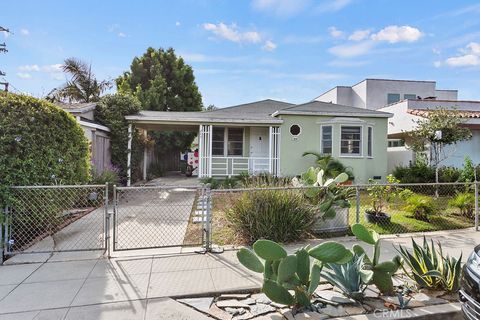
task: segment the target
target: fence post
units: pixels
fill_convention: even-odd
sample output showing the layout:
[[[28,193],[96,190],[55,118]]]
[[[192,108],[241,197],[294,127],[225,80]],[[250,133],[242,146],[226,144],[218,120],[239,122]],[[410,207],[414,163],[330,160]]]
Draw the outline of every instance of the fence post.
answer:
[[[105,217],[105,231],[104,229],[105,235],[105,250],[107,253],[108,258],[110,258],[109,241],[110,243],[110,222],[109,201],[109,184],[110,183],[106,182],[105,187],[104,197]]]
[[[355,186],[356,196],[356,223],[359,223],[360,221],[360,190],[358,185]]]
[[[7,222],[8,206],[5,206],[3,214],[3,220],[0,224],[0,238],[1,242],[0,251],[1,249],[0,256],[0,265],[2,265],[4,261],[4,255],[6,251],[7,237],[8,233],[7,232]]]
[[[205,235],[206,239],[205,244],[205,248],[206,252],[210,252],[211,250],[211,192],[210,185],[207,185],[206,188],[205,192],[206,196],[206,214],[205,221],[206,225],[205,230]]]
[[[475,230],[478,231],[479,223],[479,207],[478,203],[479,199],[479,193],[478,182],[475,182],[474,187],[475,185]]]

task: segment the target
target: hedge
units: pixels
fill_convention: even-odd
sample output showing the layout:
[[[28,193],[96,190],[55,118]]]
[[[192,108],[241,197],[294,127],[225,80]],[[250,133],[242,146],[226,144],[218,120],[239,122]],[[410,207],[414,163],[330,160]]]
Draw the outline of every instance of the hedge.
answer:
[[[7,199],[9,186],[16,185],[43,185],[66,184],[79,184],[86,183],[89,179],[90,163],[89,144],[82,129],[78,124],[73,116],[53,104],[43,100],[24,95],[18,95],[10,93],[0,93],[0,205],[4,206]]]

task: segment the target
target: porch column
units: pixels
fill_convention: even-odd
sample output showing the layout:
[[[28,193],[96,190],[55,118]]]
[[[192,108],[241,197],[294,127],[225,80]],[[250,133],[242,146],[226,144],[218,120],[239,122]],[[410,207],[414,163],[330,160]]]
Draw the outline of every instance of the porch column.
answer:
[[[131,184],[131,157],[132,137],[132,124],[130,123],[128,127],[128,134],[127,153],[127,186],[130,186]]]
[[[146,181],[147,179],[147,162],[148,152],[147,147],[144,147],[143,162],[143,180]],[[148,138],[148,134],[147,130],[144,130],[144,138],[145,142],[146,142]]]
[[[273,149],[272,151],[273,143],[273,127],[271,126],[269,126],[269,141],[268,139],[269,145],[269,156],[268,160],[269,166],[268,165],[269,170],[269,174],[273,174],[273,170],[272,172],[273,167],[272,163],[273,161],[272,157]]]
[[[270,173],[275,176],[280,176],[280,127],[276,126],[270,126],[269,129],[269,165]]]

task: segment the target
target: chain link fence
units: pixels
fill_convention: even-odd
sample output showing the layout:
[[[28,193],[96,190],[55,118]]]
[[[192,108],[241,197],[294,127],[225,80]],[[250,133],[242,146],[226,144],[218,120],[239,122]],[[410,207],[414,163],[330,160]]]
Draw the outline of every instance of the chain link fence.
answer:
[[[4,228],[5,254],[21,253],[34,253],[64,251],[93,250],[100,250],[105,249],[105,202],[108,196],[106,185],[92,185],[88,186],[43,186],[11,187],[11,204],[7,207],[5,215]]]
[[[206,201],[204,189],[196,187],[187,187],[143,186],[141,187],[116,187],[114,193],[115,204],[114,202],[113,249],[117,251],[150,248],[185,246],[202,246],[206,219]]]
[[[289,187],[212,190],[212,218],[213,242],[221,245],[232,244],[249,243],[260,235],[271,239],[292,240],[285,238],[282,234],[292,233],[298,239],[316,237],[331,237],[350,234],[350,227],[356,223],[360,223],[382,234],[394,234],[461,229],[478,226],[478,183],[402,184],[378,184],[363,185],[342,185],[334,188],[312,187],[293,188]],[[333,211],[323,212],[327,192],[330,199],[334,196]],[[348,198],[348,205],[336,200]],[[308,217],[313,217],[310,223]]]

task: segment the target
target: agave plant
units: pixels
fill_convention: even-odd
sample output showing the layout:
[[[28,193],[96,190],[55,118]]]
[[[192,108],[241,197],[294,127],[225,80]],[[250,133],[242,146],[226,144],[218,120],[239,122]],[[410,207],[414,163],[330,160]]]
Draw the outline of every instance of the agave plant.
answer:
[[[403,262],[400,256],[396,256],[390,261],[379,262],[380,252],[380,242],[379,235],[374,230],[370,230],[360,224],[354,224],[351,229],[354,235],[360,240],[368,244],[373,245],[373,257],[369,258],[366,253],[365,249],[362,246],[355,244],[352,249],[357,255],[364,255],[364,270],[370,272],[372,275],[368,284],[373,283],[383,293],[389,294],[393,292],[393,286],[392,275],[396,272]]]
[[[461,265],[462,255],[457,259],[444,254],[440,243],[438,241],[437,249],[432,239],[429,244],[424,236],[422,246],[419,246],[412,237],[412,242],[413,252],[400,245],[396,249],[402,256],[410,270],[408,270],[403,266],[405,272],[420,288],[433,289],[440,289],[451,292],[455,292],[458,290],[461,271]]]
[[[355,254],[351,260],[345,264],[325,263],[321,274],[329,283],[338,288],[348,297],[358,301],[362,300],[364,296],[364,292],[374,273],[363,269],[364,263],[364,255],[359,255]]]
[[[294,310],[301,308],[306,308],[311,307],[311,302],[312,296],[319,284],[322,267],[322,263],[346,263],[352,259],[353,255],[350,250],[346,249],[342,244],[331,241],[325,242],[312,248],[306,247],[300,249],[294,254],[288,255],[285,249],[275,242],[268,240],[257,240],[253,246],[253,251],[245,248],[240,249],[237,253],[237,257],[241,264],[250,270],[259,273],[263,273],[264,280],[262,290],[272,301],[289,306],[293,306]],[[317,259],[310,268],[310,257]],[[293,296],[289,290],[295,291]]]
[[[305,192],[305,196],[318,205],[319,211],[323,214],[323,218],[328,219],[333,219],[336,214],[335,207],[346,208],[350,208],[350,202],[347,200],[353,196],[353,188],[339,188],[338,184],[348,181],[348,175],[345,173],[341,173],[334,178],[325,178],[325,174],[323,169],[311,167],[305,172],[301,174],[300,180],[296,177],[291,180],[294,187],[309,187]]]

